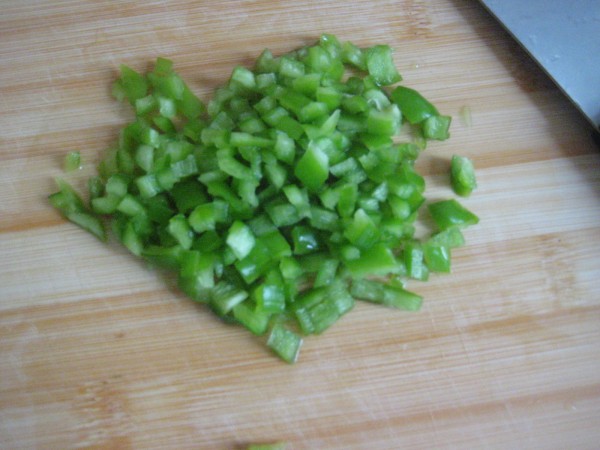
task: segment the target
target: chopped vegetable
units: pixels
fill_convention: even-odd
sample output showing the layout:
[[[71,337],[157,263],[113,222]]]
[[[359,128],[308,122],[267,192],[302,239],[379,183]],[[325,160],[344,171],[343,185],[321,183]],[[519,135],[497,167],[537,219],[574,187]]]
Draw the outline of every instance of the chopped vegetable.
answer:
[[[474,214],[459,203],[457,200],[452,199],[450,200],[445,200],[433,203],[429,205],[429,210],[432,217],[437,226],[442,230],[446,230],[452,227],[464,227],[476,224],[479,222],[479,218]]]
[[[81,168],[81,156],[79,151],[73,151],[68,153],[65,157],[64,166],[64,170],[67,172],[71,172],[77,170]]]
[[[451,162],[451,184],[454,191],[457,195],[464,197],[468,197],[477,186],[474,167],[472,162],[469,158],[456,155],[453,155]]]
[[[427,280],[432,272],[450,272],[451,250],[464,244],[463,227],[479,222],[477,217],[453,199],[429,204],[430,215],[437,227],[428,239],[415,238],[415,223],[425,199],[425,179],[415,171],[415,161],[428,140],[447,140],[451,121],[414,89],[394,85],[402,79],[394,64],[390,46],[377,45],[364,49],[325,33],[315,44],[278,57],[265,49],[252,69],[238,66],[207,105],[194,95],[167,58],[158,58],[153,70],[145,75],[121,65],[121,75],[112,87],[115,98],[131,103],[137,117],[122,129],[117,142],[88,183],[89,197],[87,204],[64,180],[58,180],[59,191],[49,197],[50,203],[70,220],[105,241],[105,222],[128,250],[152,264],[175,271],[180,289],[195,301],[203,303],[223,319],[246,327],[252,334],[266,338],[266,346],[288,364],[296,361],[305,336],[324,332],[353,308],[356,299],[413,312],[421,307],[422,297],[403,288],[406,279]],[[467,159],[452,159],[453,186],[460,196],[470,192],[476,184]],[[413,142],[400,140],[406,123],[415,137]],[[77,151],[68,157],[67,169],[80,165]]]

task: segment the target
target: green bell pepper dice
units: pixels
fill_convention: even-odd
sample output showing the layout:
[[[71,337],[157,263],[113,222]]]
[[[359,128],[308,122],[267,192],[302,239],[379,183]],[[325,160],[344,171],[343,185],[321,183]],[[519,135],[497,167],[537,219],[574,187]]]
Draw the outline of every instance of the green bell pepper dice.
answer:
[[[465,197],[469,196],[477,186],[475,175],[475,170],[472,162],[469,158],[456,155],[453,155],[451,162],[451,173],[450,175],[452,188],[457,195]]]
[[[320,147],[315,145],[309,147],[299,161],[295,168],[294,173],[306,188],[313,192],[317,191],[323,186],[329,175],[329,159],[327,155]]]
[[[455,200],[453,199],[431,203],[428,208],[430,213],[437,226],[442,230],[448,229],[454,226],[461,227],[477,224],[480,221],[478,217]]]
[[[403,86],[398,86],[392,91],[391,96],[392,100],[400,109],[404,117],[412,124],[420,123],[432,116],[438,116],[439,114],[438,110],[416,90]]]

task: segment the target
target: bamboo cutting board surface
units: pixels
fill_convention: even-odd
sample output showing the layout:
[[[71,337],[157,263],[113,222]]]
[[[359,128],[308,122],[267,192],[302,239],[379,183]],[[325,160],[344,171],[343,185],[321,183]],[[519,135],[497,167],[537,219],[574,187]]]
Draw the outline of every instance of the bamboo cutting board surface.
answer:
[[[591,130],[570,104],[477,3],[464,0],[405,0],[376,2],[310,1],[157,1],[145,2],[4,0],[0,20],[0,445],[4,449],[38,448],[177,449],[241,449],[249,443],[283,441],[292,449],[412,449],[450,448],[591,449],[600,446],[600,152],[591,139]],[[314,41],[324,31],[364,46],[385,42],[395,48],[395,61],[406,85],[419,89],[454,119],[451,140],[430,145],[418,164],[427,179],[429,200],[451,196],[446,177],[450,155],[457,153],[474,159],[480,187],[464,204],[482,217],[480,225],[466,230],[467,246],[454,252],[453,274],[433,277],[429,283],[411,283],[409,287],[426,297],[419,313],[398,312],[362,303],[323,335],[306,339],[297,365],[282,364],[244,330],[224,325],[113,243],[106,246],[62,219],[46,203],[67,151],[80,150],[86,166],[68,178],[80,188],[131,113],[110,98],[110,86],[121,62],[143,71],[159,56],[169,57],[194,91],[206,100],[236,64],[249,65],[265,46],[278,55]],[[460,121],[460,110],[467,105],[472,110],[472,125]]]

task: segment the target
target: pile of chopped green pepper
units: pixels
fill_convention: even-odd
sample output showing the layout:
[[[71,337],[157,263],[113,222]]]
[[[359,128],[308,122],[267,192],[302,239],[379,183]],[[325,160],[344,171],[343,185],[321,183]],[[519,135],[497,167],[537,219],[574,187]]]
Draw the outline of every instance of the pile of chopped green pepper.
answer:
[[[354,307],[355,298],[395,308],[419,310],[423,298],[403,288],[406,279],[426,280],[431,272],[450,272],[450,250],[465,243],[461,229],[479,220],[454,199],[427,205],[437,229],[429,239],[416,240],[414,224],[424,200],[425,180],[415,169],[415,161],[429,140],[446,140],[451,121],[416,91],[404,86],[391,87],[401,80],[388,45],[378,45],[364,49],[325,33],[316,44],[277,57],[265,49],[252,70],[239,65],[206,105],[198,98],[174,70],[172,61],[159,57],[152,71],[143,75],[124,65],[112,91],[117,99],[131,103],[137,118],[122,129],[117,143],[99,166],[99,175],[90,179],[88,204],[62,179],[57,193],[50,195],[50,202],[72,221],[105,240],[105,222],[109,222],[116,237],[134,254],[154,265],[176,270],[180,289],[197,302],[205,303],[220,317],[240,324],[256,335],[267,335],[267,345],[286,362],[295,362],[304,336],[323,332]],[[463,196],[474,187],[470,166],[463,161],[455,169],[455,186]],[[419,138],[401,142],[398,137],[404,126]]]

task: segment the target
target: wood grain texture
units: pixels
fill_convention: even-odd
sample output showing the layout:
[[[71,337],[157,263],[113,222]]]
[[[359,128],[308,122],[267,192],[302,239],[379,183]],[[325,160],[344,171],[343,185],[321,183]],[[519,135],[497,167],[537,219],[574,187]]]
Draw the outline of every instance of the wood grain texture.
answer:
[[[289,449],[398,449],[451,448],[598,449],[600,429],[600,154],[583,119],[538,69],[476,3],[465,0],[331,1],[135,1],[5,0],[0,17],[0,399],[0,447],[8,449],[106,448],[111,449],[240,449],[250,442],[286,441]],[[106,246],[64,221],[46,204],[46,195],[54,189],[52,178],[60,173],[64,153],[80,149],[86,168],[69,178],[81,186],[130,113],[111,99],[109,91],[120,62],[145,70],[158,55],[175,59],[177,69],[204,100],[236,64],[249,64],[265,46],[278,54],[313,41],[324,31],[364,46],[384,42],[394,47],[396,63],[407,85],[420,89],[454,120],[451,140],[431,145],[418,164],[427,178],[429,199],[450,196],[446,175],[452,153],[470,156],[477,165],[480,188],[464,203],[480,215],[482,224],[467,231],[468,246],[456,251],[452,276],[434,276],[430,283],[410,286],[425,296],[424,308],[414,315],[361,304],[321,337],[307,339],[297,366],[280,363],[243,330],[227,326],[177,292],[158,274],[151,272],[115,244]],[[459,110],[467,104],[472,110],[473,126],[461,124]]]

